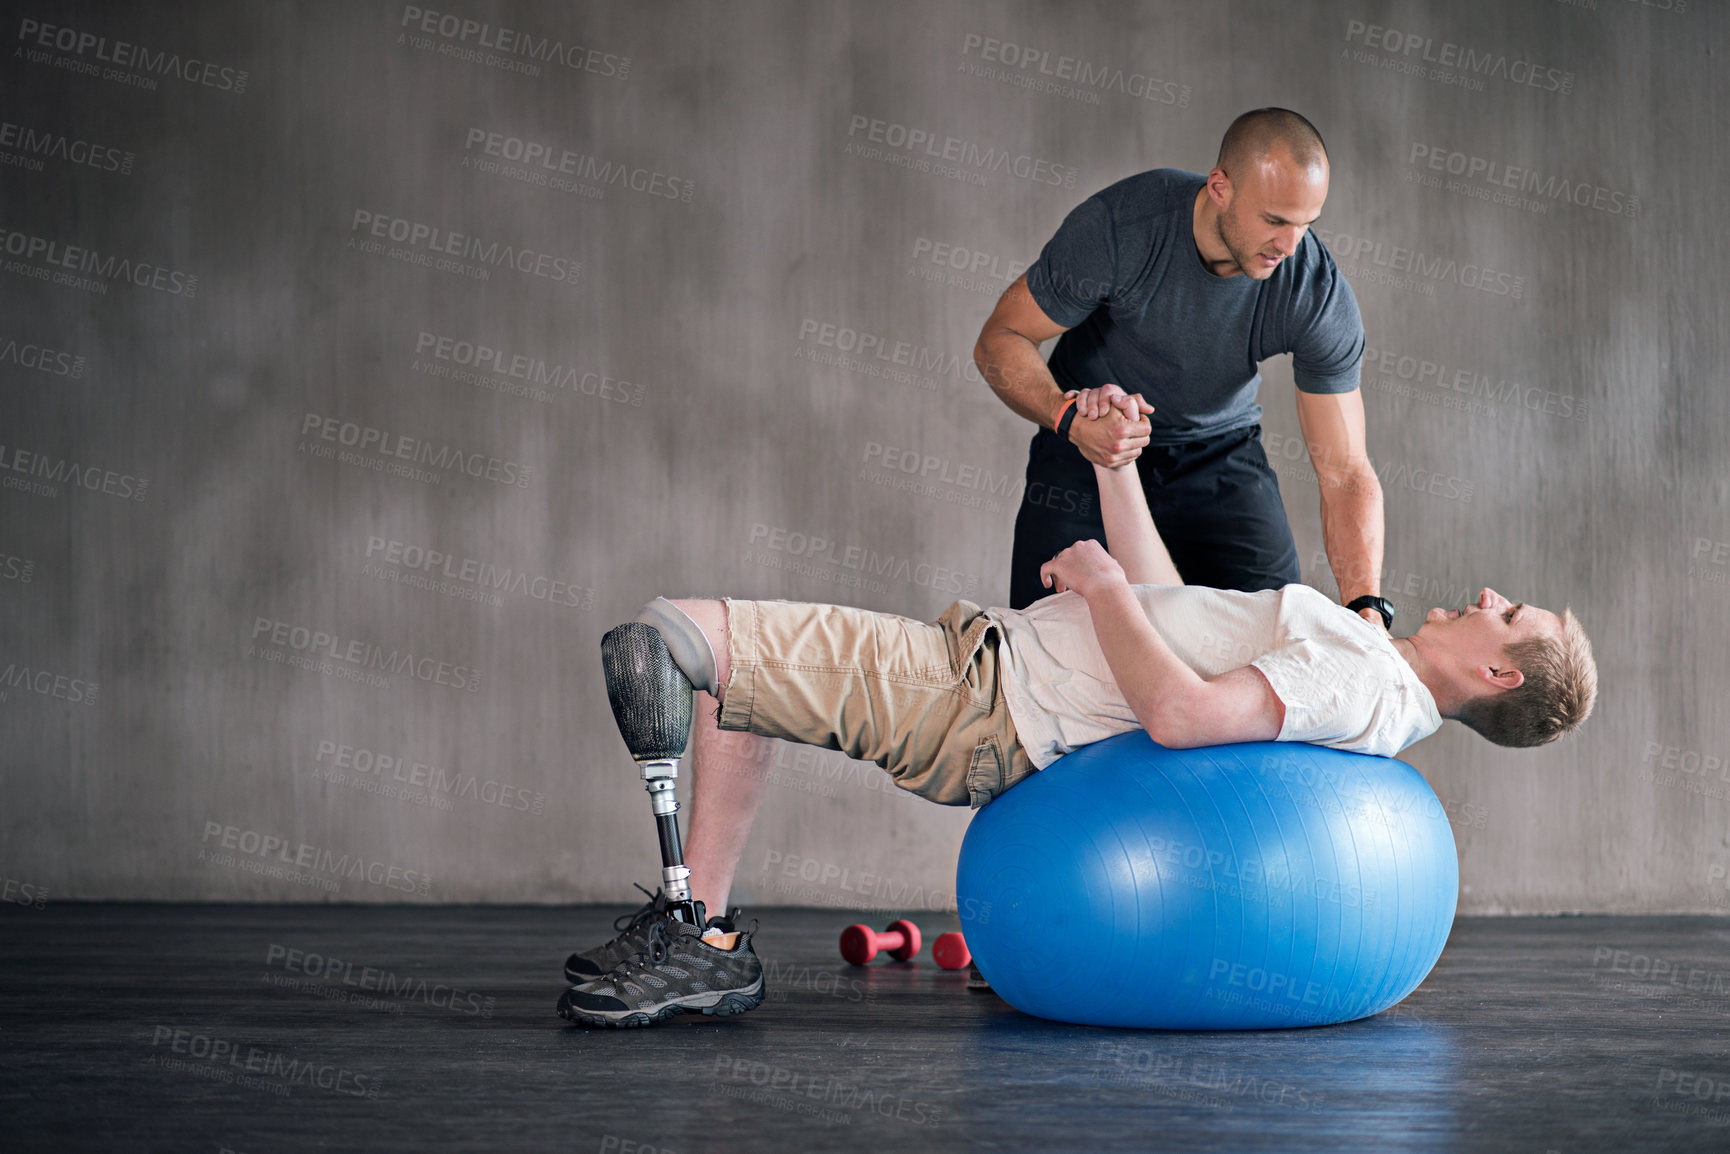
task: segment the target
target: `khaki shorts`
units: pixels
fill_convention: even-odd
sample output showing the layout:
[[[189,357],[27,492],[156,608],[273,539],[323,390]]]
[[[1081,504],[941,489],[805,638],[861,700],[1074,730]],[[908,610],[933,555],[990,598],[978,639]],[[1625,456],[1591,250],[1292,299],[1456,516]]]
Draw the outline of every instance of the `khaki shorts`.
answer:
[[[978,606],[964,601],[953,603],[934,624],[843,606],[777,601],[726,600],[731,666],[719,718],[719,727],[830,748],[884,767],[899,787],[940,804],[981,806],[1035,771],[1014,730],[1000,685],[999,630]]]

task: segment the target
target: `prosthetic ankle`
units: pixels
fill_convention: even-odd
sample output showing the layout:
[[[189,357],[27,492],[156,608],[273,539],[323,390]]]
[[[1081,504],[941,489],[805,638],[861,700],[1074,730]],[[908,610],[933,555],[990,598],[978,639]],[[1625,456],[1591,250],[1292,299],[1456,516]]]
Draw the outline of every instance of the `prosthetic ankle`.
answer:
[[[693,715],[692,684],[700,678],[707,688],[714,684],[713,656],[705,637],[690,618],[660,598],[637,619],[612,629],[602,639],[602,660],[610,706],[628,750],[638,764],[656,820],[663,863],[663,886],[675,917],[701,929],[705,923],[701,907],[691,899],[688,868],[683,862],[677,815],[679,808],[675,792],[678,764],[687,747]],[[674,656],[660,627],[663,622],[698,674],[695,678]],[[711,667],[702,670],[689,633],[694,632]],[[656,624],[640,619],[650,615]],[[689,629],[679,627],[680,618]]]

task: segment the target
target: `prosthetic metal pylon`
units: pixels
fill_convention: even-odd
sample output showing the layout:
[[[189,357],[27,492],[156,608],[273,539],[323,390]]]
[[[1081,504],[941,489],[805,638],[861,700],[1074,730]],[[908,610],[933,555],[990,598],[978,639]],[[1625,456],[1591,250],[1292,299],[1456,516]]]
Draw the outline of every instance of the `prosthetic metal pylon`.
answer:
[[[691,898],[688,867],[683,863],[675,787],[679,762],[687,748],[693,715],[692,682],[674,661],[659,630],[647,623],[635,621],[616,626],[602,638],[601,649],[609,702],[627,748],[639,766],[656,821],[663,865],[662,878],[671,913],[680,920],[701,927],[704,919]]]

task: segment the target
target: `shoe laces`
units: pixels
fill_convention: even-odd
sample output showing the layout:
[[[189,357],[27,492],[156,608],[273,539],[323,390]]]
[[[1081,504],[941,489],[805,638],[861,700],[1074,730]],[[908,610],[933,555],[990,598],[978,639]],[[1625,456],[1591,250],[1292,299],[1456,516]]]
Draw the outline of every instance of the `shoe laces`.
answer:
[[[640,978],[643,972],[662,965],[666,962],[674,947],[685,935],[673,929],[670,922],[660,921],[650,926],[642,949],[619,963],[608,977],[635,980]],[[757,924],[754,919],[749,930],[741,933],[740,944],[748,941]]]
[[[658,888],[652,893],[637,883],[632,883],[650,899],[646,904],[635,911],[621,916],[615,920],[614,925],[619,937],[623,937],[635,929],[644,921],[654,917],[665,908],[667,903],[662,891]]]
[[[658,965],[664,962],[670,949],[670,944],[666,922],[657,922],[650,927],[644,954],[651,963]]]
[[[656,922],[650,928],[642,949],[621,961],[608,976],[618,975],[627,978],[637,978],[644,970],[663,964],[671,951],[670,933],[665,922]]]

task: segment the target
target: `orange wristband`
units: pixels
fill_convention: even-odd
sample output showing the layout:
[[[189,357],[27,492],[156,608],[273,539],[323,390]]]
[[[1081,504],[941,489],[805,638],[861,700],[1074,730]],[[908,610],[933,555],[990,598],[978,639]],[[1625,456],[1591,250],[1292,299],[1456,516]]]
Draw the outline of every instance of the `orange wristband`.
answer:
[[[1076,411],[1076,405],[1078,398],[1071,396],[1060,410],[1053,429],[1065,442],[1069,440],[1068,432]]]

